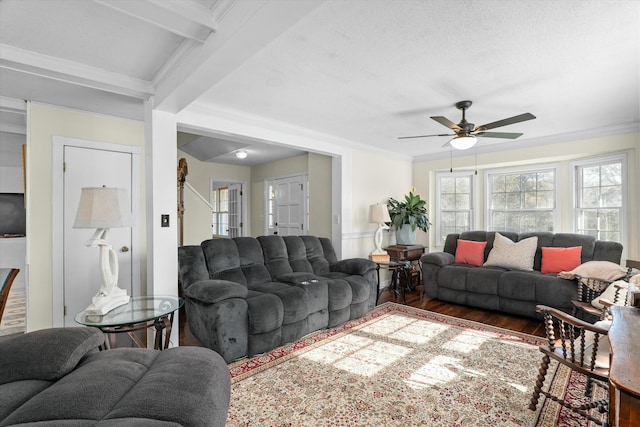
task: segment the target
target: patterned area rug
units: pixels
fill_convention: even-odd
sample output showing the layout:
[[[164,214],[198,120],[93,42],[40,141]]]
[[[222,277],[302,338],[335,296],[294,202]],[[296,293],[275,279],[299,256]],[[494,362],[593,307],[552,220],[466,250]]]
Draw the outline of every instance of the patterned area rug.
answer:
[[[5,310],[0,323],[0,336],[8,335],[12,334],[25,332],[26,304],[24,289],[11,289]]]
[[[541,358],[538,346],[542,339],[392,303],[385,303],[361,319],[352,321],[333,329],[314,333],[297,342],[256,357],[235,362],[229,366],[232,378],[232,394],[227,426],[533,426],[586,426],[586,422],[569,417],[553,403],[545,405],[539,414],[527,409]],[[559,370],[553,381],[553,387],[572,388],[576,386],[567,371]],[[556,365],[552,365],[547,383],[551,380]]]
[[[575,405],[588,402],[584,397],[584,392],[586,385],[586,376],[575,372],[563,365],[559,365],[554,376],[554,371],[550,369],[545,382],[546,385],[551,381],[552,392],[557,396],[561,396],[564,391],[564,400]],[[542,408],[535,427],[553,427],[557,426],[568,427],[582,427],[584,426],[595,427],[599,425],[591,421],[588,424],[585,418],[565,408],[549,399],[543,400],[543,395],[538,405],[542,404]],[[603,389],[599,387],[594,387],[594,399],[605,399],[608,393]],[[594,417],[602,421],[606,418],[594,409],[589,413]]]

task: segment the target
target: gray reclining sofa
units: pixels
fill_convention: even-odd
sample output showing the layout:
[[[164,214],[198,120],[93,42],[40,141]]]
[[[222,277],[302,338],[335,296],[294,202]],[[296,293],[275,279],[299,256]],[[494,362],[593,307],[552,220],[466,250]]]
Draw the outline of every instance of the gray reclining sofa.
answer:
[[[120,348],[98,352],[98,347],[104,343],[103,333],[97,328],[46,328],[0,341],[0,426],[94,426],[98,427],[133,426],[196,427],[225,425],[230,398],[230,377],[228,366],[220,356],[209,349],[198,347],[177,347],[163,351],[135,348]]]
[[[511,270],[494,266],[476,266],[454,263],[458,239],[487,242],[484,254],[485,262],[493,246],[496,232],[471,231],[458,234],[449,234],[446,239],[443,252],[435,252],[423,255],[420,260],[422,268],[425,293],[429,296],[443,301],[534,318],[541,318],[534,309],[539,303],[571,313],[573,307],[571,300],[577,300],[577,285],[575,281],[562,279],[555,274],[541,274],[541,247],[569,247],[582,246],[581,263],[594,260],[607,261],[620,264],[623,246],[616,242],[598,241],[592,236],[576,234],[540,232],[528,233],[498,232],[515,242],[534,236],[538,237],[537,248],[534,260],[533,271]]]
[[[244,357],[259,354],[296,340],[314,331],[338,325],[348,320],[361,317],[375,307],[377,295],[376,264],[367,259],[338,260],[330,239],[311,236],[270,236],[205,240],[198,246],[183,246],[178,249],[181,285],[185,298],[185,309],[191,333],[204,345],[216,351],[228,362]]]

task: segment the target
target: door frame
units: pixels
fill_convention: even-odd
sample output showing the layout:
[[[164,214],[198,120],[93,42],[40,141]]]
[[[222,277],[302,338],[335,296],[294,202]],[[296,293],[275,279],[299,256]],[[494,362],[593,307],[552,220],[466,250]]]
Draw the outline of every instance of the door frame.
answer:
[[[140,226],[140,147],[127,145],[65,137],[54,135],[52,139],[52,306],[52,327],[60,327],[64,326],[64,234],[64,150],[66,146],[70,146],[87,149],[94,149],[132,154],[132,183],[131,187],[132,213],[132,239],[131,244],[132,268],[132,295],[142,295],[141,273]]]

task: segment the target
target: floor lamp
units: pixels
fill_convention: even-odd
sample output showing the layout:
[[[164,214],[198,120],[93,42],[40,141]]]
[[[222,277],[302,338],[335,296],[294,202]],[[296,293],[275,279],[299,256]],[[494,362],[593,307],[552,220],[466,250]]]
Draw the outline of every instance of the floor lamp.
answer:
[[[91,315],[103,315],[117,307],[128,303],[130,299],[125,290],[117,287],[119,269],[117,254],[108,241],[109,228],[118,228],[130,226],[130,213],[129,202],[126,189],[118,188],[102,187],[82,188],[78,209],[73,228],[95,228],[96,230],[92,237],[84,244],[88,247],[98,247],[100,251],[99,256],[99,263],[101,282],[101,286],[98,293],[92,299],[92,304],[85,309],[85,313]]]

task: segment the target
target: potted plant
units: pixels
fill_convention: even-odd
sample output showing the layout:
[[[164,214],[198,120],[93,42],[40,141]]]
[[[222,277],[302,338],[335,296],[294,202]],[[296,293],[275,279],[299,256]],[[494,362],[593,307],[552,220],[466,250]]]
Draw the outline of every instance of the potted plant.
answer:
[[[412,188],[408,195],[405,195],[404,201],[400,201],[390,198],[387,203],[392,225],[396,230],[396,240],[398,244],[415,244],[416,230],[417,229],[427,232],[431,224],[429,221],[426,206],[426,201],[421,199],[419,195],[415,193],[415,188]]]

